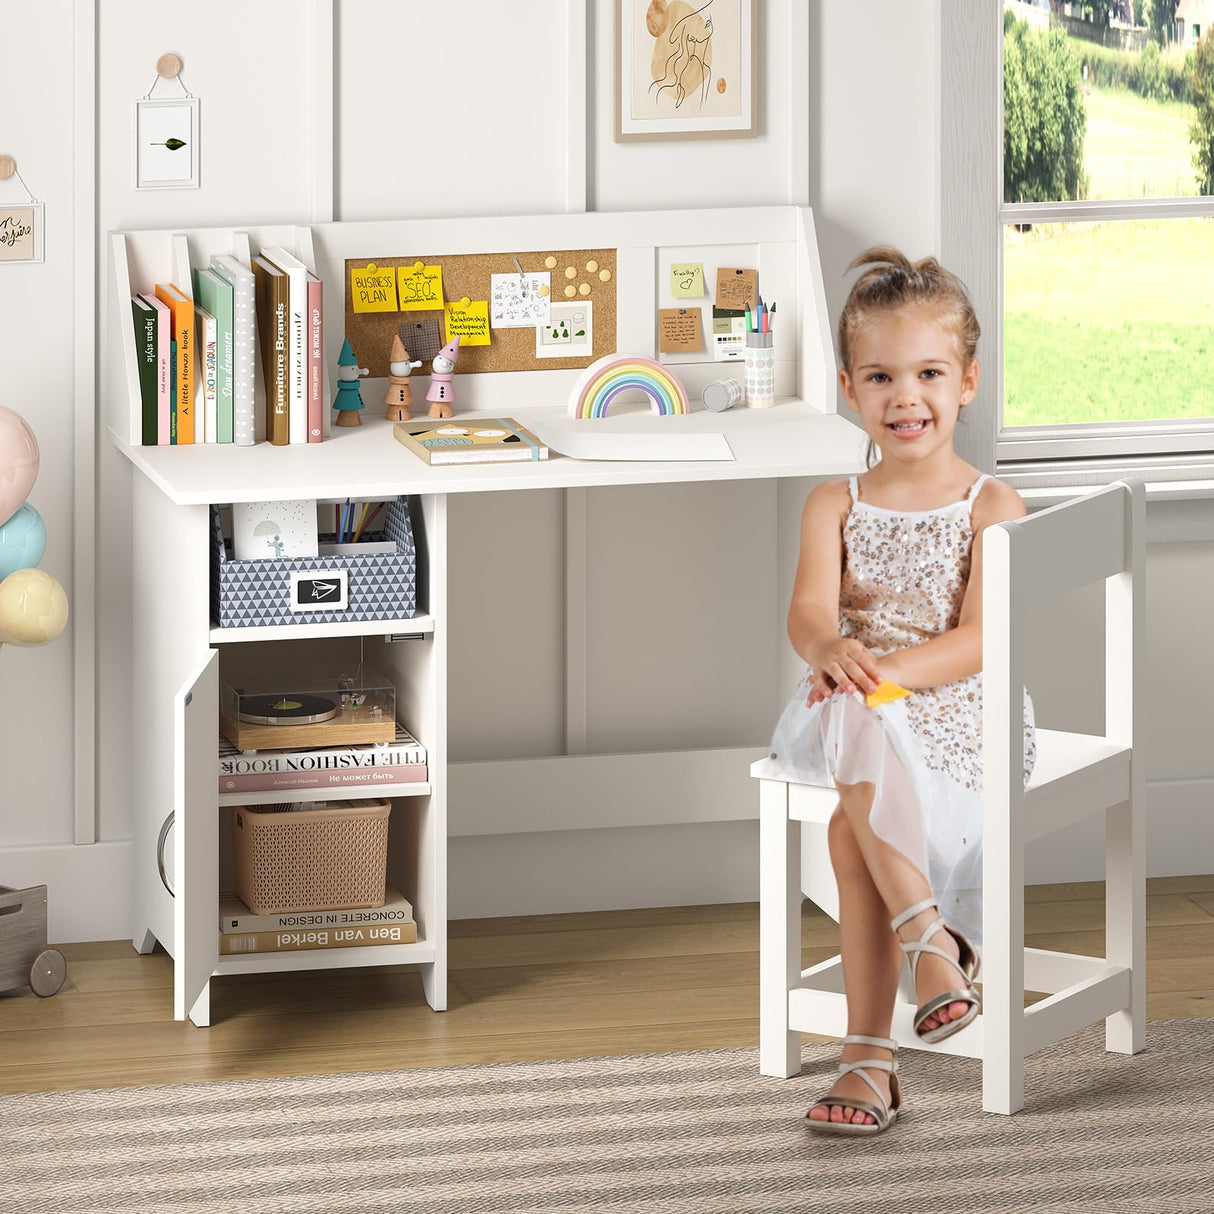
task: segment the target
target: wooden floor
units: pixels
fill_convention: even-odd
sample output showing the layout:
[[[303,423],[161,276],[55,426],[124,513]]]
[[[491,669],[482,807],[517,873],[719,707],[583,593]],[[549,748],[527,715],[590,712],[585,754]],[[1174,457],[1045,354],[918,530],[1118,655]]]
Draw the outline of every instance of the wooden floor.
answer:
[[[437,1015],[425,1004],[417,971],[406,967],[219,978],[212,984],[212,1028],[172,1020],[172,962],[162,951],[139,957],[128,942],[63,945],[69,971],[62,991],[46,1000],[24,992],[0,997],[0,1094],[105,1087],[746,1046],[757,1045],[758,907],[756,903],[462,921],[450,926],[449,1011]],[[1214,1016],[1214,876],[1153,879],[1148,890],[1148,1017],[1155,1019]],[[1090,883],[1031,887],[1025,898],[1028,945],[1102,955],[1103,886]],[[815,963],[837,952],[837,926],[806,903],[803,965]]]

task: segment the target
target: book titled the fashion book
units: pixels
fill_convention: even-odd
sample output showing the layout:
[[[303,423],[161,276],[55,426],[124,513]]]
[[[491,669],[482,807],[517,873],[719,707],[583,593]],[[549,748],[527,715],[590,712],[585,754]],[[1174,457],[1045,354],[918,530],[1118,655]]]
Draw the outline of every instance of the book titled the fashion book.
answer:
[[[219,740],[218,789],[219,793],[241,793],[351,787],[425,782],[428,778],[427,750],[398,722],[394,741],[390,743],[280,751],[241,752],[220,734]]]
[[[224,933],[293,931],[302,929],[362,927],[413,922],[413,909],[409,900],[389,886],[383,906],[340,910],[315,910],[255,915],[236,895],[221,895],[219,929]]]
[[[440,465],[547,460],[549,448],[531,432],[511,418],[479,419],[396,423],[393,429],[397,440],[429,464]]]

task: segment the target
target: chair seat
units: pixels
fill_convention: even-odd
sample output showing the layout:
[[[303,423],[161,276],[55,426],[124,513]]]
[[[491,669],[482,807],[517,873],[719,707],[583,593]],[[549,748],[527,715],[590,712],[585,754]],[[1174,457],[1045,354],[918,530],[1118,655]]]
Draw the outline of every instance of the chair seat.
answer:
[[[1025,841],[1054,831],[1115,805],[1129,796],[1131,748],[1116,745],[1100,736],[1043,729],[1036,730],[1037,756],[1025,794]],[[783,781],[789,785],[788,812],[790,819],[825,826],[838,803],[834,787]],[[765,757],[750,765],[751,776],[760,779],[781,779],[773,762]]]

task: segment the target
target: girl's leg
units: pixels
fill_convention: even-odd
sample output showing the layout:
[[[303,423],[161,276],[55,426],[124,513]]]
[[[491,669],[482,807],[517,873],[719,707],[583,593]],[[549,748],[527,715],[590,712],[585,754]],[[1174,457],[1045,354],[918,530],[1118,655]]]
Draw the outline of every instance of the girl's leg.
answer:
[[[875,834],[870,826],[869,815],[875,791],[872,783],[859,783],[851,785],[837,784],[841,805],[870,876],[884,904],[886,932],[890,920],[911,905],[933,895],[927,879],[907,857]],[[958,970],[942,958],[924,952],[920,957],[917,972],[917,997],[921,1003],[958,985]],[[917,940],[937,915],[936,908],[927,908],[899,928],[903,941]],[[939,1009],[924,1022],[924,1029],[929,1030],[944,1022],[961,1017],[969,1010],[969,1003],[958,1001]],[[959,956],[958,944],[947,932],[938,932],[930,941],[955,957]]]
[[[888,1038],[902,959],[895,935],[889,928],[889,913],[873,881],[846,814],[841,807],[835,811],[828,828],[830,853],[839,891],[841,956],[848,1011],[847,1033]],[[810,1112],[811,1119],[872,1125],[875,1119],[845,1103],[850,1099],[873,1100],[872,1090],[857,1075],[849,1074],[841,1077],[829,1094],[839,1102],[816,1106]],[[843,1047],[844,1063],[867,1057],[888,1058],[892,1051],[868,1045],[848,1044]],[[873,1070],[872,1075],[889,1100],[889,1073]]]

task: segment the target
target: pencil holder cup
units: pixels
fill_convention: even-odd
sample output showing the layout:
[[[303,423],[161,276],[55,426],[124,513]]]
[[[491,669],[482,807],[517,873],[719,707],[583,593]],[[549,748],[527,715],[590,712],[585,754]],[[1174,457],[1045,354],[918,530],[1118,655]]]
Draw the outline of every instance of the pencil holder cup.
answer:
[[[747,407],[771,407],[775,402],[775,359],[771,333],[751,332],[746,334],[745,359],[745,393]]]

